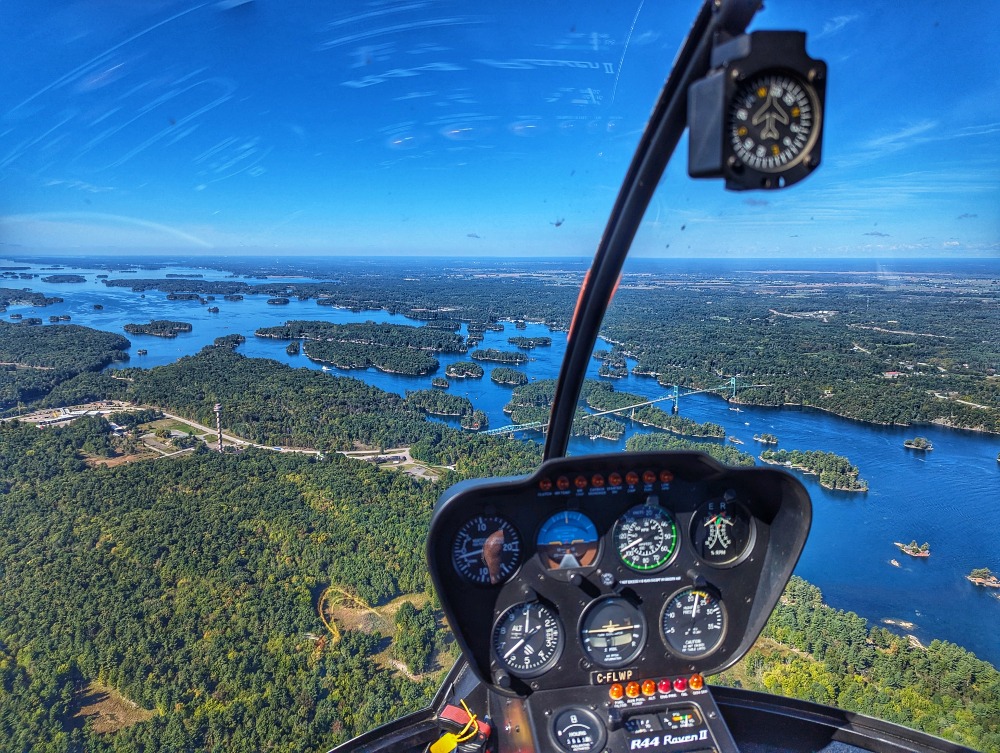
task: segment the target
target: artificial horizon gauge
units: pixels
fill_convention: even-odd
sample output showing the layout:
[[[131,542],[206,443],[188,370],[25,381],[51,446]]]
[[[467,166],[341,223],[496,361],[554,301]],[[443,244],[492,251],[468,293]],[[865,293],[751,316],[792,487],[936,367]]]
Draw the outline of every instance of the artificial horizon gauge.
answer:
[[[624,666],[635,659],[644,647],[646,632],[646,624],[639,609],[622,597],[610,597],[597,602],[588,608],[581,622],[580,639],[585,652],[589,659],[601,666],[611,668]]]
[[[540,602],[526,602],[509,608],[496,620],[493,631],[493,652],[497,663],[512,675],[524,678],[535,677],[542,674],[557,661],[562,652],[565,639],[562,624],[553,610]]]
[[[709,590],[701,588],[686,588],[674,594],[664,607],[661,619],[661,631],[668,648],[676,654],[684,658],[692,659],[704,657],[716,650],[724,639],[727,625],[727,616],[725,608],[721,600]]]
[[[736,500],[736,493],[729,491],[722,498],[710,500],[699,507],[691,521],[691,540],[697,555],[706,562],[717,567],[726,567],[737,563],[749,549],[754,532],[752,519],[746,508]]]
[[[816,95],[812,88],[798,76],[780,70],[763,72],[746,80],[739,85],[731,101],[727,118],[727,130],[732,152],[741,164],[763,173],[780,173],[797,164],[808,151],[817,136],[816,120],[818,111]]]
[[[619,557],[626,566],[641,573],[657,570],[668,563],[676,550],[677,530],[674,520],[666,510],[654,504],[646,503],[630,509],[616,521],[613,531],[613,541]]]
[[[599,550],[599,539],[596,526],[585,514],[574,510],[567,510],[553,515],[544,522],[539,531],[537,538],[537,549],[546,568],[550,570],[563,570],[590,566],[596,561]]]
[[[472,583],[479,585],[495,585],[504,581],[514,573],[521,562],[522,548],[520,535],[511,523],[503,517],[492,515],[480,515],[466,521],[458,530],[452,542],[452,562],[456,571]]]

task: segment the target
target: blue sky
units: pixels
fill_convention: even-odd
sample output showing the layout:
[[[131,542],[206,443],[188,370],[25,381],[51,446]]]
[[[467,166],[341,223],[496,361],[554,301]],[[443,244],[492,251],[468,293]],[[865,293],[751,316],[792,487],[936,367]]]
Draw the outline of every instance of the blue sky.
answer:
[[[699,4],[691,2],[538,3],[368,2],[129,0],[5,0],[0,11],[0,254],[58,251],[144,253],[405,254],[590,256],[595,248],[650,108]],[[718,181],[690,181],[683,142],[635,242],[637,256],[1000,256],[1000,86],[994,49],[1000,41],[1000,8],[994,3],[795,3],[773,0],[752,27],[806,29],[809,52],[830,66],[823,167],[799,185],[782,192],[726,193]]]

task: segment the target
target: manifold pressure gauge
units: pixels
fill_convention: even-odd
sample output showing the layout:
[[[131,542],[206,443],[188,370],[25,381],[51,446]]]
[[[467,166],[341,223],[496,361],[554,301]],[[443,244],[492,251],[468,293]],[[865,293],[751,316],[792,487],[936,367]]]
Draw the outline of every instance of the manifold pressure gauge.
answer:
[[[808,57],[805,51],[805,34],[801,32],[756,32],[736,38],[714,48],[712,55],[713,72],[690,87],[688,100],[689,150],[689,174],[693,177],[724,177],[727,188],[732,190],[781,188],[802,180],[820,164],[826,75],[825,62]]]

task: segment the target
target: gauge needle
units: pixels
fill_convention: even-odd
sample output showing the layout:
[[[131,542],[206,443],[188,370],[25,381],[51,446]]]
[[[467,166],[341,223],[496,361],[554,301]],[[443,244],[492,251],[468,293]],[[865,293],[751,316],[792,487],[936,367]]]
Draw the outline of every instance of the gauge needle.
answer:
[[[645,542],[645,538],[639,538],[628,544],[620,549],[620,553],[624,553],[634,547]]]
[[[527,635],[516,642],[503,656],[504,659],[507,659],[525,643],[528,637]]]
[[[697,593],[693,593],[694,601],[692,605],[692,609],[691,614],[693,620],[696,618],[698,609],[699,601],[699,597]]]

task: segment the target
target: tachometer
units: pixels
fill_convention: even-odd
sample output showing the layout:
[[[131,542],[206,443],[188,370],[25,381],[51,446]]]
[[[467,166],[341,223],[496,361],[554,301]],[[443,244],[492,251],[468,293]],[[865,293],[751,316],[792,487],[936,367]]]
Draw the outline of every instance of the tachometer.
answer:
[[[621,667],[634,660],[644,647],[646,632],[646,624],[639,609],[624,599],[616,596],[598,601],[587,610],[581,622],[580,637],[585,653],[595,663],[605,667]]]
[[[695,588],[687,588],[678,592],[667,602],[662,613],[661,624],[662,634],[668,648],[681,657],[692,659],[706,656],[716,650],[722,642],[726,632],[727,616],[725,608],[721,600],[707,589]]]
[[[452,561],[456,571],[476,585],[498,584],[506,580],[520,566],[522,551],[521,538],[514,526],[503,517],[492,515],[479,515],[465,522],[457,532],[452,543]]]
[[[752,519],[744,506],[737,501],[734,493],[728,491],[724,498],[711,500],[700,506],[692,519],[691,530],[692,543],[698,556],[709,564],[720,567],[734,564],[740,560],[748,549],[753,533]]]
[[[534,677],[542,674],[557,661],[562,652],[565,638],[561,622],[553,610],[538,601],[515,605],[506,610],[496,621],[493,631],[493,651],[497,662],[512,675],[524,678]]]
[[[643,504],[632,508],[619,518],[614,527],[613,538],[618,555],[624,564],[634,570],[642,572],[657,570],[668,563],[676,550],[677,536],[676,524],[668,512],[661,507],[651,504]]]
[[[557,570],[587,567],[596,561],[599,550],[599,541],[596,526],[586,515],[577,511],[569,510],[552,515],[542,526],[537,537],[537,548],[544,564],[549,570]]]

